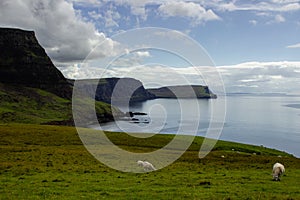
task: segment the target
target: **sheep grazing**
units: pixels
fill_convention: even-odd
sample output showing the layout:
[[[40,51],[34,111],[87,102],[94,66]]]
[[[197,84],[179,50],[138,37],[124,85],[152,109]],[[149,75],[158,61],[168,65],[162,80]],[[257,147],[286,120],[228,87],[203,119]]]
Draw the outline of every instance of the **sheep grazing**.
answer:
[[[273,166],[273,180],[276,181],[280,181],[280,178],[285,171],[285,170],[284,166],[280,163],[275,163]]]
[[[143,167],[145,172],[154,171],[157,169],[149,162],[145,161],[138,160],[140,161],[137,161],[138,166]]]

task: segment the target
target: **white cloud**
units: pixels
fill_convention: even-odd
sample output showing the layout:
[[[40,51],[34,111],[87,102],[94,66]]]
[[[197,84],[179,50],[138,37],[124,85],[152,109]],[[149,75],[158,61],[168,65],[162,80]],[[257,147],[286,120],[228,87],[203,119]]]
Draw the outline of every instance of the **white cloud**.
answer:
[[[118,5],[126,5],[130,7],[131,14],[141,18],[142,20],[146,20],[147,18],[147,13],[146,6],[149,5],[155,5],[160,4],[160,2],[161,0],[126,0],[115,0],[114,2]]]
[[[268,25],[276,23],[282,23],[286,21],[286,19],[280,14],[278,14],[274,16],[271,15],[269,16],[274,18],[272,19],[266,23]]]
[[[105,27],[119,27],[118,21],[121,17],[119,13],[115,10],[108,10],[105,15]]]
[[[150,52],[146,51],[138,51],[134,53],[136,54],[140,57],[150,57],[150,55],[151,57]]]
[[[116,67],[112,69],[118,77],[131,77],[140,80],[144,83],[146,87],[165,86],[175,85],[194,84],[200,84],[204,85],[206,83],[202,79],[200,74],[195,67],[177,68],[165,66],[157,65],[153,65],[144,65],[134,66],[123,68],[118,68]]]
[[[210,5],[221,11],[231,11],[229,12],[236,11],[250,11],[271,12],[287,12],[296,11],[300,10],[300,3],[296,1],[278,1],[276,0],[267,2],[263,1],[258,1],[258,3],[252,2],[251,4],[247,1],[238,1],[236,0],[229,3],[225,2],[227,1],[214,1],[207,3]]]
[[[46,48],[46,50],[50,57],[56,62],[70,62],[76,60],[83,60],[99,42],[106,41],[107,46],[105,46],[101,52],[99,51],[97,56],[104,57],[113,53],[114,41],[108,38],[102,33],[98,32],[93,24],[84,20],[80,14],[80,13],[74,10],[72,3],[62,0],[49,1],[47,0],[29,0],[25,1],[21,0],[17,0],[13,1],[9,0],[2,0],[0,4],[0,25],[8,27],[18,27],[18,28],[34,30],[41,45]]]
[[[191,2],[186,2],[182,1],[176,2],[178,1],[173,1],[171,2],[166,2],[159,6],[158,10],[163,16],[170,17],[186,17],[192,19],[192,20],[194,24],[198,24],[202,23],[206,21],[214,20],[218,20],[221,18],[215,14],[212,10],[206,10],[205,8],[198,4]]]
[[[255,20],[250,20],[249,22],[250,24],[255,26],[255,24],[256,26],[258,22]]]
[[[74,63],[71,65],[59,68],[65,76],[65,77],[73,79],[91,79],[111,77],[123,77],[127,75],[129,69],[135,69],[135,67],[140,66],[144,59],[145,58],[151,57],[150,52],[146,51],[135,51],[131,52],[127,49],[124,49],[124,51],[120,52],[120,57],[115,58],[115,60],[111,61],[111,57],[104,59],[97,59],[81,63]],[[101,47],[96,47],[101,49]]]
[[[130,14],[136,17],[137,24],[141,20],[145,21],[148,18],[149,12],[154,13],[159,13],[169,17],[173,16],[182,17],[186,17],[193,20],[193,24],[199,24],[206,21],[220,19],[220,17],[215,14],[213,10],[209,9],[207,10],[203,7],[196,1],[186,1],[166,0],[118,0],[110,1],[102,0],[100,4],[108,4],[111,6],[121,6],[130,9]],[[184,10],[188,12],[182,13],[182,12],[177,15],[174,12],[171,16],[167,8],[170,6],[170,9],[176,9],[178,8]],[[84,0],[72,0],[78,4],[84,4]],[[85,3],[88,5],[92,4],[91,3]],[[183,5],[183,8],[179,7]],[[95,2],[99,3],[98,1]],[[89,1],[95,1],[91,0]]]
[[[285,48],[300,48],[300,43],[295,44],[291,45],[290,45]]]
[[[220,72],[221,73],[226,87],[226,91],[231,92],[253,92],[270,93],[274,92],[285,93],[297,93],[300,87],[300,62],[248,62],[230,66],[221,66],[217,67]]]
[[[287,4],[280,8],[278,8],[278,11],[283,12],[287,12],[300,10],[300,3],[290,3],[288,4]]]
[[[219,10],[224,11],[234,11],[239,9],[235,4],[234,2],[230,2],[228,3],[222,3],[218,6]]]
[[[95,11],[89,11],[88,13],[89,17],[95,20],[99,20],[99,19],[103,18],[103,16]]]
[[[260,12],[256,12],[256,16],[265,17],[271,17],[274,15],[269,12],[261,11]]]
[[[191,20],[191,25],[195,26],[211,20],[221,20],[220,12],[248,11],[256,13],[259,16],[268,16],[273,18],[272,23],[277,22],[284,22],[285,20],[283,14],[293,12],[300,11],[300,2],[296,0],[278,0],[260,1],[224,0],[212,0],[208,1],[204,0],[179,0],[181,1],[173,0],[116,0],[112,1],[102,0],[89,0],[85,3],[84,0],[69,0],[81,5],[84,4],[89,5],[93,4],[95,6],[102,5],[119,6],[129,8],[131,13],[135,18],[138,28],[140,20],[145,21],[151,13],[157,13],[164,17],[183,17]],[[113,23],[107,23],[112,25]]]
[[[100,77],[104,73],[111,77],[115,76],[114,72],[112,71],[101,68],[88,66],[88,64],[72,64],[74,65],[69,65],[65,67],[59,68],[64,75],[66,77],[70,79],[96,79]]]
[[[294,3],[297,1],[295,0],[271,0],[271,2],[276,3],[283,4],[290,3]]]
[[[151,57],[151,55],[149,51],[135,51],[131,52],[125,51],[125,55],[124,53],[121,57],[116,58],[111,64],[110,62],[110,68],[114,67],[114,68],[118,69],[123,68],[128,68],[142,65],[142,62],[143,64],[145,58]]]
[[[102,0],[66,0],[69,2],[74,3],[81,6],[89,6],[94,5],[92,6],[98,5],[102,5]]]
[[[280,23],[285,22],[285,18],[281,15],[280,16],[279,14],[275,16],[275,22]]]

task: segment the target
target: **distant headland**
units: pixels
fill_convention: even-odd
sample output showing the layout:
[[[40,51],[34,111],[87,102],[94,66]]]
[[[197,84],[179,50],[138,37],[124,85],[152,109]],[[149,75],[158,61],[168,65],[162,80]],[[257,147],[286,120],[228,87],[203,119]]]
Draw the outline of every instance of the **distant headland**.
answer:
[[[168,86],[157,88],[145,89],[141,81],[131,78],[101,78],[100,80],[96,79],[76,80],[76,87],[78,87],[88,95],[95,98],[98,101],[102,101],[108,103],[112,103],[112,97],[115,102],[129,101],[132,102],[139,102],[153,99],[162,98],[170,98],[174,99],[181,98],[193,98],[202,99],[217,98],[217,95],[213,94],[209,89],[208,86],[196,85],[190,85]]]

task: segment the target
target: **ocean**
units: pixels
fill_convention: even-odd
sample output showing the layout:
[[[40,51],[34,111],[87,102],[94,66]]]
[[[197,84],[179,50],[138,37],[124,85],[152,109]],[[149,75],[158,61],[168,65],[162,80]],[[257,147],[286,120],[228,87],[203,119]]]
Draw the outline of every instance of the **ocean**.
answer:
[[[118,106],[123,111],[142,112],[148,115],[134,115],[135,121],[118,121],[101,124],[100,129],[110,131],[137,132],[158,134],[156,133],[171,134],[183,134],[203,136],[221,139],[222,140],[238,142],[248,144],[261,145],[266,147],[273,148],[287,152],[297,157],[300,157],[300,96],[270,96],[232,95],[234,96],[220,97],[216,99],[158,99],[135,103],[129,106]]]

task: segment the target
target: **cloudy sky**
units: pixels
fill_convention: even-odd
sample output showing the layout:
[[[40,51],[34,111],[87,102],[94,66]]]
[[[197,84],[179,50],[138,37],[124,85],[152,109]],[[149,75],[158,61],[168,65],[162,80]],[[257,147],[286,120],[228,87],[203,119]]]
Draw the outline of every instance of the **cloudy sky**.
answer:
[[[93,78],[105,76],[129,76],[138,78],[150,85],[180,84],[185,82],[194,83],[218,81],[223,80],[227,92],[271,92],[300,93],[300,0],[208,0],[117,0],[113,1],[103,0],[0,0],[0,26],[34,30],[39,41],[58,68],[69,78]],[[148,41],[145,36],[150,31],[127,34],[127,31],[147,27],[162,27],[166,31],[156,31],[152,28],[150,33],[157,36]],[[198,58],[202,62],[189,62],[187,54],[201,50],[209,56],[202,55]],[[216,71],[212,70],[214,75],[201,76],[207,71],[207,65],[215,65]],[[198,42],[199,49],[189,49],[187,42]],[[184,51],[176,52],[176,45],[181,47]],[[110,63],[109,67],[103,65]]]

